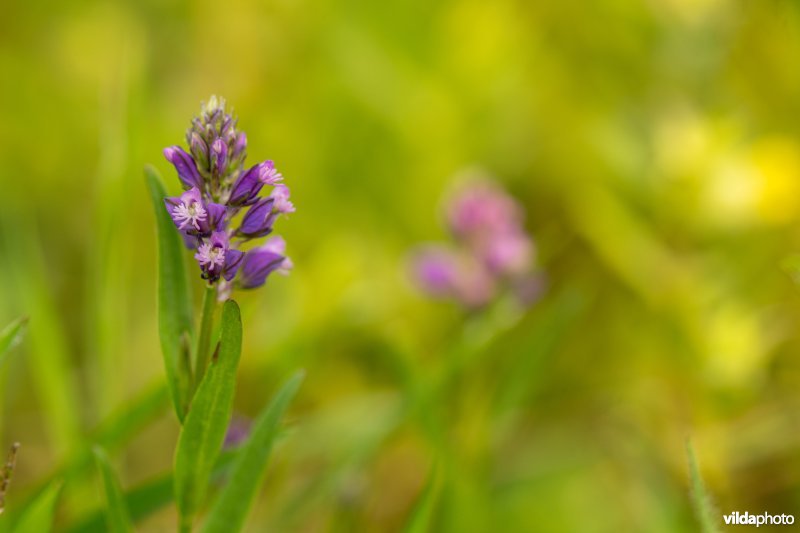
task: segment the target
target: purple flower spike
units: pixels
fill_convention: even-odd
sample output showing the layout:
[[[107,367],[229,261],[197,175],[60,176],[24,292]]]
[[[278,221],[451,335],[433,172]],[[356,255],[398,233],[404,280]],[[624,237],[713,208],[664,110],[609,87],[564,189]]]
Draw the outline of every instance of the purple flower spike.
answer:
[[[180,179],[186,189],[190,189],[194,187],[202,188],[203,182],[199,172],[192,157],[181,148],[177,146],[164,148],[164,155],[167,160],[174,165],[178,173]]]
[[[241,273],[239,280],[239,285],[246,289],[259,287],[264,284],[268,275],[272,272],[290,268],[291,263],[286,263],[287,259],[283,254],[276,251],[276,243],[269,244],[269,242],[261,247],[250,250],[245,254],[242,262]],[[280,244],[277,248],[280,249]]]
[[[259,176],[261,164],[253,166],[239,176],[232,188],[228,204],[232,206],[240,206],[249,205],[253,203],[264,185]]]
[[[185,192],[179,197],[171,197],[165,199],[165,204],[170,215],[179,230],[189,232],[198,233],[202,231],[208,218],[208,213],[204,207],[199,189],[195,187]]]
[[[290,193],[289,188],[281,184],[277,184],[273,190],[270,196],[274,201],[274,210],[279,213],[285,214],[294,212],[295,208],[293,204],[289,199]]]
[[[252,206],[245,214],[237,234],[247,238],[256,238],[265,236],[272,232],[272,228],[277,215],[274,209],[275,200],[271,197],[261,199]]]
[[[242,243],[271,234],[276,220],[284,214],[294,212],[294,206],[289,199],[289,189],[279,183],[284,179],[270,159],[246,169],[247,136],[238,129],[238,121],[221,97],[212,96],[202,107],[199,115],[193,119],[185,137],[189,152],[177,146],[165,148],[164,155],[175,167],[185,191],[181,196],[165,198],[165,206],[188,249],[192,249],[201,271],[201,277],[216,288],[217,300],[228,299],[235,287],[252,288],[263,284],[270,272],[287,273],[293,264],[285,255],[285,242],[279,238],[270,239],[262,247],[252,249],[246,253],[238,248]],[[244,208],[239,227],[231,225]],[[265,186],[270,186],[270,194],[262,194]]]
[[[259,165],[259,178],[262,183],[268,185],[275,185],[283,180],[282,174],[277,171],[272,160],[268,160]]]
[[[220,137],[212,143],[211,150],[211,162],[216,174],[220,176],[224,174],[227,166],[227,145]]]

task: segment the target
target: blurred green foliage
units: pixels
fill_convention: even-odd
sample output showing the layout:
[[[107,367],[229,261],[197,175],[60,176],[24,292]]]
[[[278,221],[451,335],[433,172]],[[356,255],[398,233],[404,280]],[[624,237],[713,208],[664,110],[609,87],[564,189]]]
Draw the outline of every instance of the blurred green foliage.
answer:
[[[146,162],[173,177],[160,149],[181,142],[190,117],[210,94],[223,94],[236,109],[253,160],[275,159],[299,209],[281,228],[296,267],[289,278],[272,278],[265,289],[236,296],[242,308],[244,343],[235,411],[253,418],[293,368],[308,371],[247,527],[249,531],[402,531],[431,497],[430,531],[696,531],[684,442],[691,436],[703,478],[720,511],[791,513],[800,508],[800,432],[794,407],[799,406],[800,297],[782,263],[800,249],[800,70],[800,7],[790,0],[410,1],[71,1],[50,3],[9,1],[0,20],[0,325],[24,315],[30,320],[22,350],[0,365],[0,450],[15,440],[23,444],[2,521],[36,494],[46,510],[61,487],[55,520],[61,530],[94,516],[106,499],[89,451],[102,438],[125,491],[150,483],[162,491],[179,431],[163,388],[149,388],[165,381],[157,334],[155,225],[142,175]],[[450,304],[430,301],[416,291],[407,274],[407,251],[418,243],[443,238],[439,201],[456,174],[475,165],[495,175],[525,206],[549,287],[544,298],[524,314],[503,303],[471,317]],[[128,503],[141,531],[170,531],[175,523],[174,506]],[[52,471],[68,479],[40,492]]]

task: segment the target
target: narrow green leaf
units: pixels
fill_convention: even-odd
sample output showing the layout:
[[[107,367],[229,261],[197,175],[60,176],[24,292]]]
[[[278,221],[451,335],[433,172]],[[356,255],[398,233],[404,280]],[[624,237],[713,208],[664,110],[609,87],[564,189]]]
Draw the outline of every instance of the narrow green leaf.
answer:
[[[691,443],[687,440],[686,446],[688,461],[691,486],[691,497],[694,508],[703,533],[718,533],[717,519],[719,515],[715,510],[714,506],[701,477],[697,461]]]
[[[435,464],[431,470],[425,488],[420,496],[404,529],[404,533],[424,533],[432,531],[432,523],[434,514],[440,491],[440,485],[439,476]]]
[[[224,533],[240,531],[242,528],[265,471],[271,449],[278,431],[278,425],[286,409],[298,390],[304,376],[302,372],[298,372],[284,385],[254,423],[252,432],[236,458],[232,468],[231,477],[210,511],[209,517],[202,531],[206,533]]]
[[[53,520],[55,513],[55,507],[60,491],[61,487],[60,483],[52,483],[45,491],[41,493],[28,509],[26,509],[13,528],[14,533],[42,533],[52,531]]]
[[[181,528],[185,531],[190,526],[194,516],[202,503],[207,489],[212,468],[221,448],[231,416],[237,368],[241,350],[242,328],[239,307],[233,300],[228,300],[223,307],[221,322],[221,337],[217,352],[195,394],[179,436],[175,459],[175,482],[176,500],[181,516]]]
[[[45,424],[52,447],[58,457],[63,457],[81,441],[80,400],[76,383],[74,379],[72,355],[62,311],[55,298],[43,244],[34,219],[27,213],[15,214],[13,219],[8,218],[10,213],[3,213],[0,217],[0,230],[6,245],[5,253],[15,259],[7,264],[10,275],[5,284],[17,293],[20,305],[31,318],[25,342],[26,354],[25,364],[29,367],[34,393],[40,403]]]
[[[141,521],[174,501],[173,489],[174,485],[174,479],[171,472],[166,472],[135,487],[124,493],[125,504],[134,523]],[[98,531],[104,531],[106,526],[105,509],[96,509],[64,529],[65,533],[94,533]],[[224,451],[219,457],[215,464],[211,478],[212,482],[227,476],[234,458],[238,452],[238,449]]]
[[[14,321],[3,329],[0,333],[0,364],[2,364],[5,355],[15,346],[20,342],[24,329],[27,323],[27,317],[23,317]]]
[[[107,531],[114,533],[124,533],[133,531],[129,512],[126,506],[121,487],[119,482],[106,453],[101,447],[96,446],[93,450],[94,455],[103,480],[104,489],[106,497],[106,519]]]
[[[171,394],[178,418],[183,421],[189,398],[189,370],[186,363],[189,359],[190,344],[188,340],[193,334],[191,297],[183,260],[184,247],[179,234],[164,206],[165,190],[157,171],[153,167],[147,166],[145,172],[157,223],[158,247],[158,309],[159,331],[163,357]]]
[[[149,387],[111,415],[88,436],[89,443],[83,444],[62,463],[47,475],[38,487],[31,491],[31,496],[19,507],[26,510],[56,479],[63,479],[65,483],[69,483],[92,465],[91,445],[96,444],[111,452],[120,448],[161,416],[169,401],[169,395],[165,384],[160,382]]]

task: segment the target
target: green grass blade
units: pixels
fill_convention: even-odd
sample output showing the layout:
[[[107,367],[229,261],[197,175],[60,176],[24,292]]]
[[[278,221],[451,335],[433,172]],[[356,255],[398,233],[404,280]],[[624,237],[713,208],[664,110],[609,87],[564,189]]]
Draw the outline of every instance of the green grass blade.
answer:
[[[687,441],[686,446],[688,461],[691,486],[691,497],[694,508],[703,533],[718,533],[719,529],[717,525],[719,514],[716,510],[704,484],[700,474],[698,464],[691,443]]]
[[[192,318],[192,307],[188,282],[183,260],[184,246],[164,205],[166,194],[163,184],[155,169],[147,165],[145,172],[157,222],[158,246],[158,315],[160,340],[169,385],[178,418],[183,421],[189,399],[189,375],[187,363],[189,359],[190,339],[193,333]]]
[[[171,472],[166,472],[135,487],[124,493],[125,504],[134,523],[141,521],[174,501],[173,489],[174,485],[174,479]],[[65,533],[92,533],[104,530],[106,526],[105,509],[96,509],[64,529]],[[227,476],[234,459],[238,453],[239,449],[223,450],[215,464],[211,478],[213,482]]]
[[[298,390],[304,376],[302,372],[298,372],[284,385],[254,423],[252,432],[236,459],[232,468],[231,477],[209,513],[209,517],[202,531],[206,533],[227,533],[241,530],[263,477],[273,443],[278,432],[279,423],[286,409]]]
[[[1,365],[6,354],[15,346],[19,343],[23,334],[27,321],[25,316],[14,321],[3,329],[0,333],[0,363]]]
[[[55,508],[61,487],[60,483],[52,483],[45,491],[41,493],[28,509],[26,509],[13,528],[14,533],[42,533],[52,531],[53,520],[55,513]]]
[[[88,441],[70,455],[61,465],[56,468],[33,490],[20,507],[24,512],[56,479],[63,479],[65,483],[69,483],[92,465],[92,445],[97,445],[109,451],[113,451],[119,449],[156,420],[161,417],[169,402],[169,394],[165,384],[160,382],[150,387],[121,407],[89,434]]]
[[[193,518],[204,499],[213,465],[220,451],[231,416],[238,363],[241,351],[242,329],[239,307],[232,299],[224,304],[221,320],[221,338],[218,350],[194,396],[179,437],[175,460],[175,482],[176,500],[181,516],[181,527],[185,532],[190,526]]]
[[[426,533],[432,530],[432,525],[434,514],[440,491],[440,484],[438,472],[435,464],[429,475],[425,488],[420,496],[404,529],[404,533]]]
[[[80,443],[81,431],[81,416],[80,399],[74,377],[70,345],[62,311],[59,307],[52,286],[52,279],[48,271],[44,247],[34,221],[28,217],[21,215],[11,226],[8,218],[1,216],[0,225],[7,248],[4,253],[15,260],[7,262],[11,276],[4,282],[18,294],[20,304],[30,318],[25,345],[25,365],[29,368],[34,391],[41,403],[43,417],[53,450],[58,458],[62,458],[72,449]]]
[[[126,506],[121,487],[118,479],[113,469],[110,461],[105,451],[100,447],[95,447],[93,451],[99,469],[103,480],[104,489],[106,497],[106,519],[107,531],[114,533],[125,533],[133,531],[129,512]]]

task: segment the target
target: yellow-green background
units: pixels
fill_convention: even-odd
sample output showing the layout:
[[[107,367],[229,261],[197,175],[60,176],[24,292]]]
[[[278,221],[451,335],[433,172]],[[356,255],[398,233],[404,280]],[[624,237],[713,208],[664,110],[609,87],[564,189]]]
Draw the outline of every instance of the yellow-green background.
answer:
[[[22,314],[31,317],[27,338],[2,367],[0,445],[23,444],[7,504],[12,510],[105,416],[164,377],[157,337],[154,222],[141,169],[155,163],[175,193],[179,185],[160,150],[181,142],[189,120],[211,93],[228,98],[248,135],[250,160],[274,159],[291,189],[298,212],[278,224],[296,268],[289,278],[272,278],[264,289],[236,296],[243,308],[245,342],[236,411],[253,417],[293,369],[308,371],[247,531],[400,531],[436,462],[439,468],[434,532],[697,531],[691,508],[685,442],[690,437],[720,514],[736,511],[800,514],[800,336],[800,296],[781,263],[800,248],[800,6],[791,0],[411,1],[234,1],[10,2],[0,8],[0,314],[3,324]],[[446,239],[440,218],[441,197],[458,171],[477,166],[491,173],[523,203],[549,287],[543,299],[521,317],[501,306],[488,316],[467,316],[454,305],[426,300],[407,278],[407,253],[418,242]],[[126,489],[170,469],[178,424],[165,402],[162,416],[113,456]],[[104,502],[90,469],[66,488],[57,515],[64,528]],[[436,401],[418,411],[404,409],[413,390],[451,366],[459,351],[475,354]],[[171,531],[176,518],[170,506],[139,524],[142,531]]]

